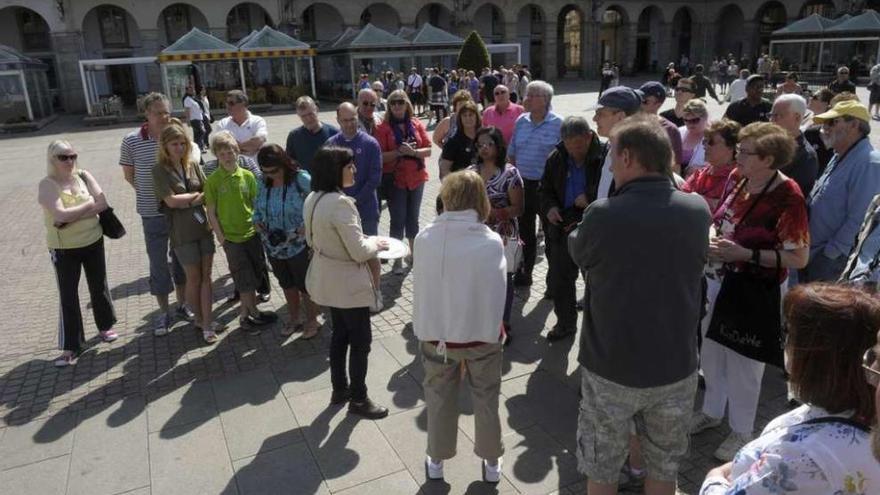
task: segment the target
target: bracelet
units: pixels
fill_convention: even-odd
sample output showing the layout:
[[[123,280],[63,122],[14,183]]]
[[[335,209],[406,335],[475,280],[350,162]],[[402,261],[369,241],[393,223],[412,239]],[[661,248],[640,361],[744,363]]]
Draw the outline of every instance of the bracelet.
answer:
[[[756,265],[760,265],[760,250],[756,249],[752,249],[752,255],[751,262]]]

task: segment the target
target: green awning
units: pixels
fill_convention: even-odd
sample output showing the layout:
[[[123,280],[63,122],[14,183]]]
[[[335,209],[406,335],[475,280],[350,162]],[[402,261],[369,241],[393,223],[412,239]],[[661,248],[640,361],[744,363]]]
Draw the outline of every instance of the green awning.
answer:
[[[306,43],[302,42],[268,26],[264,26],[261,30],[253,32],[239,42],[238,45],[239,49],[244,50],[279,49],[308,49],[311,47]]]
[[[844,34],[867,33],[880,34],[880,14],[873,10],[866,10],[861,14],[853,17],[844,22],[835,25],[827,29],[825,33]]]

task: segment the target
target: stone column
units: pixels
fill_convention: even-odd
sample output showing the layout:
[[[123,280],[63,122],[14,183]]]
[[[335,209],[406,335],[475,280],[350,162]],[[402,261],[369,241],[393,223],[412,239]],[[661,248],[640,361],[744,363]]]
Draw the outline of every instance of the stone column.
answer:
[[[757,22],[752,21],[746,21],[743,25],[742,37],[743,43],[742,53],[741,56],[746,56],[749,60],[749,64],[753,65],[757,59],[758,55],[757,52],[759,49],[759,35]],[[745,68],[752,69],[752,67],[740,67]]]
[[[585,21],[585,34],[583,39],[582,52],[585,76],[591,78],[595,78],[599,76],[601,63],[601,49],[599,37],[601,26],[600,22],[592,21]]]
[[[621,71],[621,75],[631,75],[634,70],[635,57],[637,40],[637,23],[630,22],[625,24],[620,29],[624,32],[622,36],[618,35],[619,50],[618,55],[618,63]]]
[[[59,88],[58,89],[62,107],[67,113],[86,113],[86,105],[84,91],[78,63],[81,58],[81,54],[79,49],[82,45],[82,37],[81,32],[51,32],[54,55],[56,60],[56,72]]]
[[[153,56],[158,55],[162,48],[159,37],[159,31],[156,29],[143,29],[140,33],[142,46],[138,51],[138,56]],[[152,91],[166,91],[162,84],[161,70],[158,65],[145,66],[148,88]]]
[[[558,80],[558,64],[564,61],[557,61],[557,48],[558,44],[557,33],[557,24],[554,22],[545,22],[544,27],[544,36],[542,49],[543,53],[543,76],[546,80],[553,81]]]

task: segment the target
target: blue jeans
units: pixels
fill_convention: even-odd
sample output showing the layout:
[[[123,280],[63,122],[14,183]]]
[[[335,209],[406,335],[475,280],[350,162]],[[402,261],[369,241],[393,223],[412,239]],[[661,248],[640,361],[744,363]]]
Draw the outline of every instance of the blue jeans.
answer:
[[[170,294],[174,289],[175,285],[181,286],[185,284],[185,274],[173,250],[169,250],[169,224],[164,215],[150,217],[141,217],[149,264],[149,279],[150,293],[157,296]],[[170,253],[170,267],[169,264],[169,251]]]
[[[412,190],[393,186],[391,190],[389,205],[390,213],[390,236],[397,239],[404,239],[404,232],[407,239],[413,239],[417,234],[419,230],[419,215],[422,198],[424,190],[424,182],[416,188]]]

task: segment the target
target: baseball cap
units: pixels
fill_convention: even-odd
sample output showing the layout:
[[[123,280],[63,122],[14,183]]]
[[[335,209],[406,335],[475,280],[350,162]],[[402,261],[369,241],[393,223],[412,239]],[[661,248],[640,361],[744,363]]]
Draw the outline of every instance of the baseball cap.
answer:
[[[660,82],[654,81],[650,81],[643,84],[636,92],[644,100],[647,96],[652,96],[656,98],[661,102],[665,101],[666,97],[666,89]]]
[[[618,109],[628,114],[634,113],[640,109],[642,100],[641,96],[634,90],[625,86],[616,86],[608,89],[600,96],[597,104],[587,109],[588,111],[592,110],[596,110],[607,107]]]
[[[824,113],[813,116],[814,123],[821,124],[826,121],[845,116],[856,118],[866,122],[870,123],[871,119],[868,110],[864,105],[857,101],[849,100],[851,101],[842,101],[833,106],[832,108]]]

